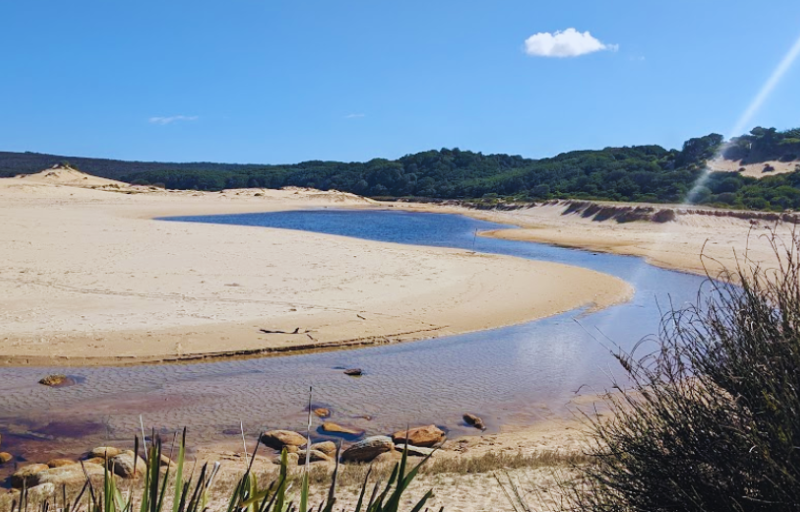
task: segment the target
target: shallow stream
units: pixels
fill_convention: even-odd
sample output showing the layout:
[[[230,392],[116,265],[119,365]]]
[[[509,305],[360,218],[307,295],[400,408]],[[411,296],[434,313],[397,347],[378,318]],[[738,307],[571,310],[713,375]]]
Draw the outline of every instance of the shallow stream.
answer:
[[[456,435],[471,432],[460,420],[464,411],[481,415],[492,431],[504,424],[524,425],[564,415],[577,395],[600,393],[611,386],[611,375],[622,375],[609,350],[632,348],[640,339],[656,332],[663,310],[694,302],[703,281],[701,277],[656,268],[635,257],[610,255],[525,242],[506,241],[476,236],[476,232],[509,227],[454,215],[380,211],[327,210],[174,218],[169,221],[252,225],[303,230],[398,243],[459,248],[576,265],[618,276],[632,284],[637,292],[630,302],[593,313],[578,310],[517,326],[410,343],[300,355],[197,364],[70,368],[67,373],[78,378],[79,385],[51,389],[36,383],[44,375],[60,371],[56,368],[0,368],[0,429],[4,449],[34,460],[74,455],[95,445],[128,443],[139,430],[140,414],[146,427],[166,433],[188,425],[191,444],[240,443],[239,421],[252,436],[266,428],[303,429],[308,387],[314,385],[315,402],[334,410],[333,420],[365,429],[369,433],[383,433],[414,424],[436,423]],[[367,374],[356,379],[343,374],[341,368],[362,367]]]

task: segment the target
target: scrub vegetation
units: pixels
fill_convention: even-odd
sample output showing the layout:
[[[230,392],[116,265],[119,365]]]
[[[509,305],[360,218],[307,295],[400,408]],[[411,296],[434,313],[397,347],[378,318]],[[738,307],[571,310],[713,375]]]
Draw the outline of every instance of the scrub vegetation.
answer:
[[[129,162],[69,157],[69,163],[88,173],[138,184],[211,191],[235,188],[279,188],[290,186],[342,191],[383,199],[483,200],[489,203],[508,201],[537,201],[553,199],[574,199],[669,203],[682,202],[704,170],[707,161],[719,153],[743,164],[772,161],[794,162],[800,158],[800,129],[782,131],[758,127],[749,134],[724,142],[722,135],[714,134],[688,140],[680,150],[669,150],[656,145],[621,147],[567,152],[551,158],[533,159],[503,154],[487,155],[455,148],[427,151],[392,160],[378,158],[365,162],[310,161],[288,165]],[[735,172],[715,172],[692,196],[693,203],[741,209],[780,211],[800,208],[800,170],[758,179]],[[32,153],[0,153],[0,176],[37,172],[64,161],[65,157]]]

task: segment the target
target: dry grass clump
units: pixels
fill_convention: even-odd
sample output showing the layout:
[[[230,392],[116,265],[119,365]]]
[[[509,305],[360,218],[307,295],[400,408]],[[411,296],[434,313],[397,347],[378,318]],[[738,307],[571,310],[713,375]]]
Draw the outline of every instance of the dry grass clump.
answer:
[[[736,271],[726,271],[719,280],[708,282],[710,288],[696,306],[666,314],[653,351],[641,358],[628,353],[617,356],[630,381],[619,385],[624,391],[611,400],[615,414],[608,422],[590,417],[594,443],[589,451],[594,463],[578,467],[579,480],[561,486],[565,501],[561,509],[580,511],[687,511],[710,512],[800,511],[800,257],[800,240],[795,236],[787,245],[772,234],[771,240],[776,258],[775,268],[767,269],[745,259]]]

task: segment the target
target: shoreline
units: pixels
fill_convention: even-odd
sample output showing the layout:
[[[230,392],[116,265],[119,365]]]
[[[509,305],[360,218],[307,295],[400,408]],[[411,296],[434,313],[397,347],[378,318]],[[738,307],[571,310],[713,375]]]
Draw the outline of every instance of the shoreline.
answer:
[[[628,284],[612,276],[577,267],[453,249],[393,244],[299,231],[243,226],[156,221],[161,217],[246,213],[334,207],[390,209],[385,205],[347,194],[296,189],[278,191],[255,189],[209,193],[116,188],[99,190],[16,178],[0,180],[0,218],[24,220],[15,230],[7,220],[0,236],[5,241],[7,268],[0,271],[0,288],[6,293],[0,309],[8,327],[0,339],[0,366],[123,366],[160,363],[181,363],[294,354],[434,338],[520,324],[584,307],[603,308],[628,300],[634,291]]]
[[[690,208],[678,213],[674,221],[660,223],[649,221],[621,222],[588,218],[569,211],[570,201],[559,201],[516,210],[478,210],[460,206],[440,206],[416,203],[397,203],[400,210],[464,215],[474,219],[509,225],[514,227],[480,232],[479,236],[504,240],[540,243],[571,249],[641,258],[648,264],[668,270],[717,279],[724,269],[735,270],[740,263],[746,267],[754,263],[765,263],[774,265],[777,260],[770,242],[773,232],[784,243],[790,242],[793,236],[794,224],[760,220],[699,214]],[[619,203],[619,207],[648,205]],[[660,208],[669,208],[671,205],[649,205]],[[614,205],[597,202],[602,205]]]

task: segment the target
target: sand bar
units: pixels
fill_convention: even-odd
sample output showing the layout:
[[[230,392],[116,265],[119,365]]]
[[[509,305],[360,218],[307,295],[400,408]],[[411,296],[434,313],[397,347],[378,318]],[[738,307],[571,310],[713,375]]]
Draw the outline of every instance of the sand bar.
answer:
[[[266,354],[276,352],[421,339],[516,324],[587,305],[603,307],[628,299],[632,288],[617,278],[581,268],[457,250],[388,244],[320,234],[255,227],[152,221],[159,216],[273,211],[314,207],[375,207],[371,201],[348,194],[302,190],[251,190],[214,193],[157,191],[133,188],[80,174],[50,173],[31,177],[0,179],[0,340],[1,365],[68,365],[127,364]],[[297,334],[263,333],[263,329]]]
[[[454,206],[436,206],[417,204],[398,204],[397,207],[413,211],[425,211],[460,214],[487,221],[512,225],[520,228],[482,232],[482,236],[509,240],[538,242],[599,252],[643,257],[648,263],[667,269],[717,277],[722,268],[735,269],[739,262],[746,266],[759,262],[772,269],[777,260],[771,244],[773,233],[779,237],[778,244],[791,243],[794,224],[754,219],[744,219],[725,215],[728,210],[669,205],[634,204],[629,206],[651,206],[655,209],[673,209],[677,214],[674,221],[662,223],[643,221],[620,223],[614,220],[597,221],[569,211],[567,202],[558,202],[510,211],[478,210]],[[609,203],[597,202],[601,206],[625,207],[625,203]],[[742,212],[729,211],[735,215]]]

